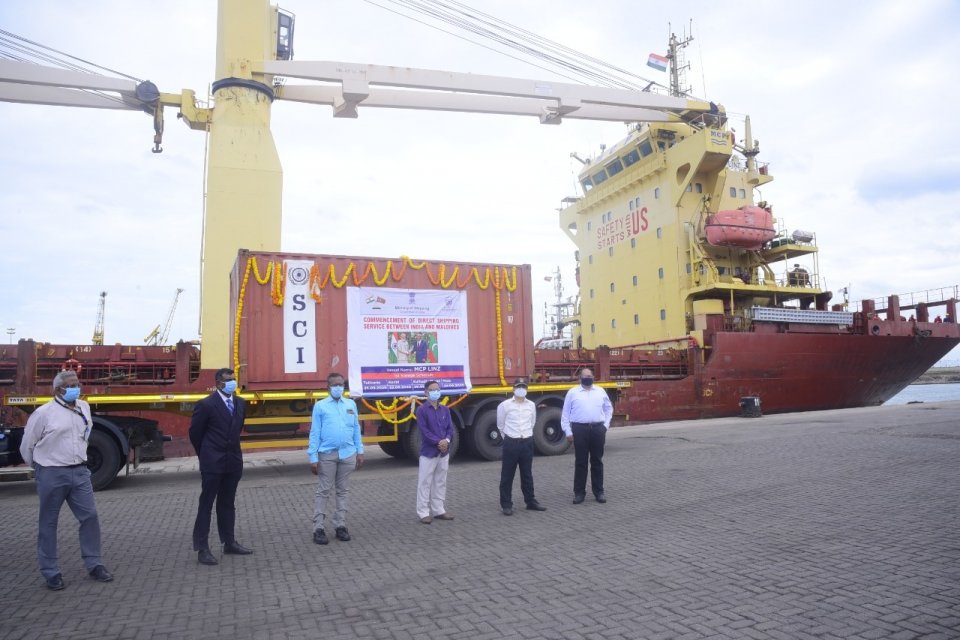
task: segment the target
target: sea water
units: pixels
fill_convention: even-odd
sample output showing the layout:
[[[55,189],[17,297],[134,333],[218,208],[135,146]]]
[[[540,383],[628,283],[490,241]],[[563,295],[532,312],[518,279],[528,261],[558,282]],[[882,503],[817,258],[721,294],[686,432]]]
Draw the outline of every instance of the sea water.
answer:
[[[900,405],[912,402],[932,402],[960,400],[960,383],[939,383],[935,384],[914,384],[908,386],[885,403],[885,405]]]

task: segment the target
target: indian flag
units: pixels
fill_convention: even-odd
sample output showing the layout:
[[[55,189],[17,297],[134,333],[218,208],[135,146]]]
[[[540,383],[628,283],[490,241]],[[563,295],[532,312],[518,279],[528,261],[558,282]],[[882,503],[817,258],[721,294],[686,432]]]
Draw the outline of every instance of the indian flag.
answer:
[[[647,64],[650,67],[660,71],[666,71],[668,66],[668,58],[654,53],[650,53]]]

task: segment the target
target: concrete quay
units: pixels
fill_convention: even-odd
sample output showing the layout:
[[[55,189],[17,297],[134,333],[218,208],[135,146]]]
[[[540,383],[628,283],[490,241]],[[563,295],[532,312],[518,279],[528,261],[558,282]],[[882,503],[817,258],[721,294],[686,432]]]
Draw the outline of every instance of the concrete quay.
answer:
[[[353,541],[317,546],[310,541],[314,482],[302,451],[249,454],[238,496],[238,540],[256,551],[253,556],[219,556],[218,567],[199,566],[189,542],[200,484],[194,458],[148,463],[97,495],[106,563],[117,579],[105,585],[88,579],[79,556],[76,522],[66,507],[60,517],[60,560],[67,589],[47,592],[35,567],[37,500],[32,482],[0,483],[0,531],[4,544],[0,574],[0,639],[9,640],[48,638],[95,639],[319,638],[590,639],[721,639],[960,638],[960,401],[623,427],[609,431],[605,458],[607,503],[571,504],[573,456],[539,457],[533,462],[537,496],[548,512],[525,512],[517,485],[515,515],[506,518],[498,510],[499,464],[460,459],[451,466],[447,506],[457,520],[421,525],[413,512],[417,467],[369,447],[367,465],[353,476],[348,520]]]

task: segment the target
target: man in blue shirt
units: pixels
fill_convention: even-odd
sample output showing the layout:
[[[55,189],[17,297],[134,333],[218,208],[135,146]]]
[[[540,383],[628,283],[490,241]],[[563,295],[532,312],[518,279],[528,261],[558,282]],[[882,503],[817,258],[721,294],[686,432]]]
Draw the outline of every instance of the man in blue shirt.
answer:
[[[591,474],[591,488],[598,503],[605,503],[603,467],[602,457],[604,452],[605,436],[613,415],[613,406],[604,389],[594,386],[594,377],[591,369],[583,369],[580,374],[580,385],[569,390],[565,398],[561,416],[561,427],[569,440],[573,442],[575,450],[574,504],[583,503],[585,496],[587,471],[589,463]]]
[[[354,469],[359,469],[364,462],[362,436],[356,403],[351,399],[344,397],[344,377],[338,373],[331,373],[327,377],[329,396],[315,403],[312,415],[312,423],[307,451],[312,473],[319,476],[315,500],[314,527],[313,542],[325,546],[329,541],[324,528],[325,513],[332,486],[336,488],[336,510],[332,519],[336,538],[345,542],[351,539],[346,526],[347,498],[349,490],[349,478]]]
[[[454,428],[451,413],[448,407],[440,403],[442,393],[438,382],[431,380],[424,385],[424,391],[428,401],[418,407],[415,414],[421,437],[417,494],[417,514],[421,523],[429,524],[435,519],[446,521],[454,520],[454,516],[446,512],[445,506],[446,482],[450,459],[449,455],[450,445],[454,437]]]

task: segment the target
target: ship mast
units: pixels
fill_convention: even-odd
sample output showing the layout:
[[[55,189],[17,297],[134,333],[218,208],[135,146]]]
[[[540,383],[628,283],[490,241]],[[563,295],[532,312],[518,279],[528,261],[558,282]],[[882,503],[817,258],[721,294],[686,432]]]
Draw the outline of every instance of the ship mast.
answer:
[[[669,95],[676,97],[682,97],[687,95],[690,91],[690,87],[681,87],[681,83],[685,81],[685,72],[690,68],[690,64],[686,61],[683,55],[683,49],[693,41],[692,30],[692,21],[691,24],[691,35],[684,34],[682,39],[672,32],[669,40],[667,57],[669,61],[670,84]]]

